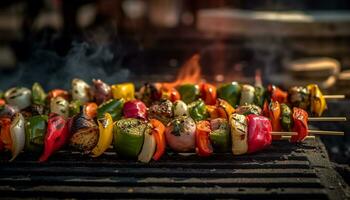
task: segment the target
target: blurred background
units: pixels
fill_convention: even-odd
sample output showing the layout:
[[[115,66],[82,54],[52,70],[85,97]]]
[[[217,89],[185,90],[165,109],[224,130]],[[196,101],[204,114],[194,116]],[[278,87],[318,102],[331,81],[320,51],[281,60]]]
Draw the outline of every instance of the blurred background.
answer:
[[[89,81],[93,78],[100,78],[109,83],[132,81],[138,84],[148,81],[173,81],[181,64],[195,53],[201,54],[202,78],[215,83],[234,81],[254,83],[255,74],[261,74],[264,83],[273,83],[285,88],[294,85],[304,85],[311,82],[319,84],[327,94],[349,94],[350,40],[350,3],[346,0],[302,0],[298,1],[288,0],[186,0],[30,0],[1,0],[0,8],[0,89],[4,90],[9,87],[17,85],[30,86],[35,80],[44,85],[45,89],[60,88],[69,88],[71,78],[77,77]],[[349,123],[325,123],[318,128],[345,131],[348,135],[342,138],[328,137],[323,138],[334,162],[349,164],[350,150]],[[329,116],[349,116],[349,100],[329,102]]]

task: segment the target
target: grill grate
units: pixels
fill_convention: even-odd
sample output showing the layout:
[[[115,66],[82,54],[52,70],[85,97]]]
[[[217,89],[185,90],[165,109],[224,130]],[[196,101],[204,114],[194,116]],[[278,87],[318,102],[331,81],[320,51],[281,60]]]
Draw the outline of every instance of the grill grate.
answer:
[[[112,151],[97,159],[75,153],[61,152],[52,157],[52,161],[42,164],[33,161],[33,156],[23,154],[14,163],[0,162],[0,198],[42,198],[128,198],[220,198],[259,199],[288,199],[292,198],[315,199],[348,199],[349,190],[347,186],[337,173],[332,168],[325,150],[322,144],[318,140],[307,142],[301,146],[291,145],[284,141],[274,143],[269,149],[255,155],[247,155],[234,157],[230,154],[218,154],[211,158],[198,158],[195,154],[168,155],[160,161],[147,164],[119,159]]]

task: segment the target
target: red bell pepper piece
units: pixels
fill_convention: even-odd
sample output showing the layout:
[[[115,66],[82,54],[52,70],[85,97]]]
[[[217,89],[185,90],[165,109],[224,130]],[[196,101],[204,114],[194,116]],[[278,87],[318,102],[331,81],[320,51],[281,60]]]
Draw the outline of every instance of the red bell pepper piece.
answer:
[[[138,100],[132,100],[125,103],[123,109],[123,113],[126,118],[131,118],[146,119],[147,115],[147,108],[145,104],[142,101]]]
[[[4,99],[0,99],[0,106],[6,105],[4,104],[6,103]]]
[[[176,102],[174,101],[179,100],[181,99],[180,94],[176,89],[172,87],[163,86],[160,88],[161,98],[162,98],[170,100],[172,102]]]
[[[44,151],[40,158],[39,157],[39,162],[43,162],[47,160],[55,151],[57,151],[63,147],[68,141],[70,136],[69,132],[71,121],[71,119],[67,120],[62,116],[58,115],[54,113],[51,113],[49,117],[47,129],[44,141]]]
[[[281,131],[281,121],[280,116],[281,118],[281,112],[280,105],[278,101],[272,101],[269,106],[269,114],[272,127],[272,130],[275,131]],[[272,136],[273,141],[274,140],[278,140],[281,139],[281,136]]]
[[[248,126],[248,153],[253,153],[258,151],[264,149],[270,145],[272,141],[271,133],[272,129],[271,123],[270,123],[269,119],[263,116],[253,115],[255,114],[251,114],[247,116]]]
[[[165,153],[166,145],[166,141],[164,133],[165,129],[165,126],[159,120],[155,119],[151,119],[150,122],[153,128],[152,129],[152,133],[155,137],[156,141],[156,150],[153,156],[154,161],[155,160],[159,160],[164,153]]]
[[[210,141],[209,135],[211,131],[210,126],[210,122],[208,121],[202,120],[204,121],[199,121],[197,124],[195,142],[196,140],[196,152],[199,156],[203,156],[204,157],[209,156],[213,153],[213,149],[211,144]]]
[[[98,107],[96,103],[92,102],[87,102],[84,107],[84,112],[86,115],[87,116],[91,118],[95,118],[97,115],[97,111]]]
[[[280,103],[287,103],[288,101],[288,93],[273,85],[269,85],[268,88],[268,90],[271,96],[271,101],[278,101]]]
[[[1,130],[0,135],[0,139],[2,143],[4,148],[8,150],[11,150],[12,146],[12,141],[10,129],[11,127],[11,119],[6,117],[4,118],[0,118],[0,124]]]
[[[208,105],[215,105],[217,97],[216,87],[215,86],[208,83],[203,83],[200,85],[200,89],[201,97],[207,106]]]
[[[269,101],[265,100],[263,105],[262,112],[262,116],[268,117],[269,119],[269,107],[268,102]]]
[[[293,142],[300,142],[304,140],[308,135],[308,123],[307,125],[308,119],[308,113],[304,110],[300,108],[294,107],[293,110],[293,124],[294,124],[292,129],[293,131],[298,133],[298,135],[294,136],[291,137],[290,141]]]

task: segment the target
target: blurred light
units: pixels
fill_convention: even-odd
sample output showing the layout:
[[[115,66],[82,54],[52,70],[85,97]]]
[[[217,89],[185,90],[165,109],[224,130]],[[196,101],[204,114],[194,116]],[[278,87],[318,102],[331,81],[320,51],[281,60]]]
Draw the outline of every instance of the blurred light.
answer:
[[[131,19],[135,19],[140,18],[144,16],[145,16],[146,10],[146,5],[144,1],[140,0],[127,0],[122,2],[122,7],[126,15]]]

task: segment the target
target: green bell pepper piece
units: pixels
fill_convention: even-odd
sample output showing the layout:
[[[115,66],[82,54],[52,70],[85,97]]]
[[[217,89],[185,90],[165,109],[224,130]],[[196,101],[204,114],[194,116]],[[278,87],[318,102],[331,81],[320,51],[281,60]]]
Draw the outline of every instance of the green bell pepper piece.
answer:
[[[105,102],[98,107],[97,114],[97,118],[103,118],[105,113],[109,113],[112,117],[113,121],[119,120],[122,116],[123,114],[122,112],[125,101],[123,98],[118,100],[112,99],[110,100]]]
[[[263,107],[266,94],[266,91],[264,87],[262,86],[256,86],[255,89],[254,100],[254,104],[257,105],[262,108]]]
[[[283,130],[288,131],[290,131],[292,128],[293,119],[292,118],[292,112],[290,108],[285,104],[283,103],[279,106],[281,106],[281,125],[283,129]]]
[[[198,85],[192,84],[183,84],[185,85],[181,85],[178,89],[178,90],[180,94],[182,102],[183,101],[187,104],[188,104],[198,99],[200,95],[200,91]]]
[[[236,82],[230,82],[232,83],[225,84],[219,87],[217,91],[218,98],[220,98],[226,100],[229,104],[235,108],[239,103],[240,99],[241,91],[241,86]]]
[[[114,147],[116,150],[117,154],[123,157],[129,158],[133,158],[137,157],[141,150],[143,145],[145,131],[151,127],[146,123],[138,119],[130,118],[126,118],[128,119],[122,119],[118,121],[114,124],[113,133],[114,131]]]
[[[188,107],[189,113],[192,119],[195,119],[193,120],[198,121],[206,119],[210,116],[209,115],[207,111],[206,106],[203,100],[201,99],[199,99],[189,104]]]
[[[35,152],[41,152],[43,148],[44,140],[46,132],[48,116],[44,115],[37,115],[32,117],[31,117],[27,120],[25,128],[25,149],[26,151]]]
[[[230,128],[228,124],[228,121],[225,119],[218,118],[213,120],[219,120],[220,125],[217,128],[217,129],[211,131],[209,135],[211,143],[212,143],[214,151],[219,152],[226,152],[230,151],[231,145],[230,132]]]
[[[45,102],[47,95],[41,85],[37,82],[35,82],[32,87],[32,100],[34,104],[45,105]]]
[[[81,102],[82,101],[76,100],[72,100],[69,104],[69,116],[74,116],[80,113],[80,109],[82,105]]]

